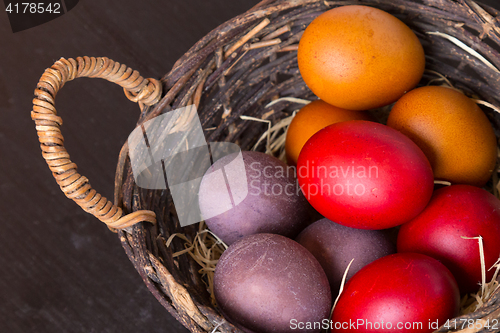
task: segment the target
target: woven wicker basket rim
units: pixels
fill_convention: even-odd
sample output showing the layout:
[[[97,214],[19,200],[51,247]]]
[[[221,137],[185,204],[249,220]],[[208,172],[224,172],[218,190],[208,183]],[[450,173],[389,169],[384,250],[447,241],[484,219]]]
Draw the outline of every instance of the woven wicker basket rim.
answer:
[[[142,123],[162,113],[191,104],[196,104],[208,142],[225,141],[237,142],[243,149],[249,149],[266,127],[240,119],[242,115],[268,119],[274,123],[283,118],[299,107],[296,103],[284,100],[268,108],[264,108],[273,98],[287,96],[312,100],[313,96],[300,78],[296,62],[296,49],[301,33],[310,21],[321,12],[340,5],[363,4],[383,9],[399,17],[413,29],[421,40],[426,52],[427,69],[438,72],[447,77],[453,84],[470,96],[498,107],[500,103],[500,46],[500,24],[498,11],[470,0],[425,0],[419,1],[389,0],[337,1],[303,0],[276,1],[264,0],[253,8],[216,28],[194,45],[161,80],[165,92],[160,102],[144,108],[137,123]],[[196,226],[181,229],[176,218],[171,197],[167,191],[148,191],[138,188],[134,183],[126,149],[120,154],[114,200],[124,212],[151,210],[155,212],[158,220],[157,225],[139,224],[119,232],[119,237],[128,256],[150,290],[163,306],[192,332],[242,332],[225,320],[218,310],[212,306],[203,280],[198,273],[199,266],[187,255],[175,257],[171,255],[185,247],[180,239],[174,240],[168,248],[164,242],[174,233],[181,232],[192,239],[198,230]],[[496,293],[480,310],[461,318],[473,319],[500,318],[500,294]],[[493,111],[484,109],[498,132],[500,122]],[[471,56],[470,50],[463,48],[456,40],[460,41],[483,57]],[[247,35],[258,27],[258,33]]]

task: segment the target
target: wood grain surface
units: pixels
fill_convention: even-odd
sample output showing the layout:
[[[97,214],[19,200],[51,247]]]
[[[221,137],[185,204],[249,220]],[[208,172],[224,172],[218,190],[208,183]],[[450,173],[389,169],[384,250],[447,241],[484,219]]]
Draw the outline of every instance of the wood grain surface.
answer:
[[[69,332],[188,332],[175,321],[148,291],[125,254],[115,234],[110,232],[105,225],[86,213],[62,194],[41,157],[35,129],[30,114],[34,88],[45,68],[61,57],[92,56],[106,56],[140,71],[143,76],[159,78],[169,71],[177,59],[209,31],[225,21],[252,7],[258,1],[204,0],[137,1],[111,0],[81,0],[75,8],[59,18],[28,30],[12,33],[5,12],[0,13],[0,220],[2,227],[0,233],[0,332],[38,332],[42,333]],[[113,196],[114,174],[119,150],[134,127],[138,117],[139,107],[126,99],[121,88],[103,80],[91,79],[78,79],[67,84],[57,96],[56,105],[64,122],[63,131],[67,148],[82,174],[88,177],[95,188],[109,198]]]
[[[198,40],[218,25],[255,5],[258,0],[80,0],[77,6],[66,14],[45,24],[12,34],[6,12],[0,13],[0,333],[108,332],[134,333],[147,332],[188,332],[171,317],[148,291],[123,251],[117,238],[105,225],[86,213],[62,194],[42,158],[33,122],[30,118],[33,91],[43,71],[61,57],[105,56],[139,70],[143,76],[159,78],[169,71],[176,60]],[[138,116],[138,106],[126,99],[121,88],[103,80],[79,79],[67,84],[57,96],[57,109],[64,121],[65,144],[80,172],[89,178],[92,186],[107,197],[112,198],[116,162],[119,150],[133,129]],[[488,4],[500,9],[500,0],[482,0]]]

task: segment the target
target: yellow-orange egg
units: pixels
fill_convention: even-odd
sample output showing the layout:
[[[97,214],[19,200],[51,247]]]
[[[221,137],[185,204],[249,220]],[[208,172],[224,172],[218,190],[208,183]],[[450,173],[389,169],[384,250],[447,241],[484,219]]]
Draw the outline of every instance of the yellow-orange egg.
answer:
[[[481,186],[485,184],[491,176],[495,166],[497,154],[496,139],[493,129],[486,116],[476,103],[462,93],[450,88],[434,86],[416,88],[404,95],[394,106],[390,112],[387,125],[393,127],[409,137],[421,148],[429,160],[433,169],[435,179],[449,181],[453,183]]]
[[[343,109],[329,104],[321,100],[316,100],[306,105],[296,114],[288,128],[285,145],[286,154],[288,163],[292,165],[296,164],[300,151],[309,138],[317,132],[327,126],[339,122],[353,120],[373,120],[369,113],[361,111],[355,111]]]
[[[305,30],[300,40],[297,54],[299,69],[304,81],[314,94],[328,103],[340,107],[353,110],[364,110],[380,107],[394,102],[406,92],[415,87],[422,77],[425,65],[424,51],[420,42],[411,29],[397,18],[384,11],[371,7],[355,5],[334,8],[318,16]]]

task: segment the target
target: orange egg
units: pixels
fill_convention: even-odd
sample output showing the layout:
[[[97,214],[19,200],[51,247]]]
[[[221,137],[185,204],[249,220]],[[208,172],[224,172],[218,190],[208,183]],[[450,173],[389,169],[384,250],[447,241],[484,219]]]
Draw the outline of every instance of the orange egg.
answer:
[[[394,106],[389,115],[387,125],[400,131],[414,141],[423,151],[429,160],[433,169],[435,179],[448,181],[452,183],[482,186],[488,181],[495,167],[497,154],[496,139],[492,126],[486,116],[476,103],[462,93],[450,88],[434,86],[416,88],[404,95]]]
[[[296,164],[300,151],[309,138],[317,132],[327,126],[339,122],[353,120],[373,120],[369,113],[361,111],[355,111],[343,109],[333,106],[321,100],[316,100],[306,105],[296,114],[288,128],[285,145],[286,154],[288,163],[292,165]]]
[[[334,8],[318,16],[305,30],[299,43],[298,52],[298,63],[300,72],[305,82],[314,94],[328,103],[340,107],[353,110],[364,110],[380,107],[394,102],[418,83],[422,76],[425,65],[424,52],[419,40],[409,27],[395,17],[381,10],[365,6],[354,5]]]

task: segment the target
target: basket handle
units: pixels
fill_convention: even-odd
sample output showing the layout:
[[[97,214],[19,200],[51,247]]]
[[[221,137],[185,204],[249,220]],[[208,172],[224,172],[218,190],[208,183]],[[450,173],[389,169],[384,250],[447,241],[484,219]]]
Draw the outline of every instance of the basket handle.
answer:
[[[35,122],[43,156],[62,191],[67,197],[73,200],[85,211],[93,215],[103,222],[107,224],[110,229],[122,229],[142,221],[156,223],[156,217],[154,212],[147,210],[141,210],[123,216],[122,209],[113,204],[91,187],[88,179],[77,172],[77,165],[71,161],[68,153],[64,145],[64,139],[61,131],[62,119],[57,114],[55,107],[55,96],[65,83],[79,77],[102,78],[115,83],[124,88],[125,95],[132,101],[137,102],[141,105],[154,105],[160,100],[162,87],[160,82],[155,79],[144,79],[139,73],[126,66],[105,57],[79,57],[75,59],[61,58],[43,73],[37,85],[31,116]]]

